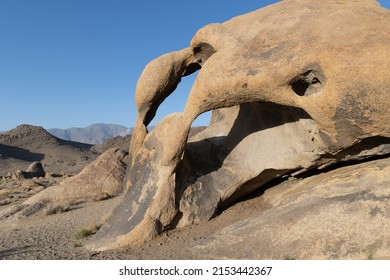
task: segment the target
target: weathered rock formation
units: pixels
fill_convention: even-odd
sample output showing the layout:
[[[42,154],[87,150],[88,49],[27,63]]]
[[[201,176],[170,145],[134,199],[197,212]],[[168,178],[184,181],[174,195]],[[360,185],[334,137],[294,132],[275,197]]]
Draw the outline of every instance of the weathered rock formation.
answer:
[[[24,202],[23,205],[33,205],[38,203],[49,204],[56,206],[68,206],[80,201],[97,200],[112,196],[118,195],[122,193],[122,184],[127,166],[127,154],[125,151],[118,149],[110,149],[100,156],[94,161],[85,167],[79,174],[64,180],[59,185],[47,188]]]
[[[277,177],[294,175],[313,169],[320,169],[338,162],[361,159],[390,152],[390,97],[390,13],[373,0],[347,1],[288,0],[235,18],[221,24],[210,24],[199,30],[192,40],[189,48],[161,56],[150,63],[140,77],[136,90],[138,118],[130,146],[131,163],[127,171],[126,182],[127,190],[122,203],[114,212],[111,219],[93,238],[90,249],[101,250],[118,247],[152,238],[164,230],[209,220],[220,209]],[[201,68],[189,95],[184,111],[167,116],[149,134],[146,128],[162,101],[174,91],[182,76],[191,73]],[[192,123],[197,116],[213,109],[212,119],[208,128],[189,140],[188,135]]]
[[[299,180],[287,181],[266,191],[262,198],[264,203],[268,204],[269,209],[231,226],[218,233],[206,238],[191,249],[199,253],[215,259],[283,259],[287,258],[302,259],[390,259],[390,237],[387,232],[390,227],[389,213],[390,209],[390,158],[339,168],[326,173]]]
[[[32,163],[31,163],[26,172],[31,178],[38,177],[44,177],[46,173],[45,172],[41,162],[36,161]]]
[[[16,180],[34,178],[44,177],[46,173],[45,172],[41,162],[37,161],[34,161],[34,162],[30,164],[27,170],[25,171],[19,169],[14,172],[12,172],[8,173],[5,177],[7,179]]]

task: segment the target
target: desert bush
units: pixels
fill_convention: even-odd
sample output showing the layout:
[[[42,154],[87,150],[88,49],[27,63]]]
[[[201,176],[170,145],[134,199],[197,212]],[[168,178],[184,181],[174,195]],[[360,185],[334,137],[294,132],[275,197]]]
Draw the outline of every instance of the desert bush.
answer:
[[[297,259],[289,255],[285,256],[284,255],[283,260],[295,260]]]
[[[375,245],[372,245],[368,246],[366,250],[367,260],[373,260],[376,253],[377,249]]]
[[[101,226],[100,225],[92,224],[94,225],[89,225],[88,227],[80,229],[76,234],[76,237],[79,238],[84,238],[90,236],[94,234],[98,231]]]

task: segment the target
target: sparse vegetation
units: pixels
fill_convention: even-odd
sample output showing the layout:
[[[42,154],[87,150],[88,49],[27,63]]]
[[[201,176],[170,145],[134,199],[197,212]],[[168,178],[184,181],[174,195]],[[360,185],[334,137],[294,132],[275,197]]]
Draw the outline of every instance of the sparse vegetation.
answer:
[[[21,248],[26,249],[34,246],[34,245],[27,243],[22,245],[21,244]]]
[[[371,245],[367,247],[366,252],[367,260],[373,260],[375,255],[377,251],[377,247],[375,245]]]
[[[284,255],[283,260],[295,260],[297,259],[289,255],[285,256]]]
[[[84,238],[90,236],[94,234],[98,231],[101,226],[101,225],[92,224],[85,228],[80,229],[76,234],[76,237],[79,238]]]
[[[76,236],[79,238],[83,238],[93,235],[95,233],[93,229],[87,228],[82,228],[84,229],[80,229],[77,233]]]
[[[97,224],[98,223],[91,224],[88,226],[84,228],[78,229],[80,230],[76,233],[76,237],[79,238],[85,238],[89,236],[94,235],[108,220],[110,216],[111,215],[106,215],[104,216],[103,217],[102,222]]]
[[[73,247],[75,248],[79,248],[83,246],[79,243],[74,243]]]

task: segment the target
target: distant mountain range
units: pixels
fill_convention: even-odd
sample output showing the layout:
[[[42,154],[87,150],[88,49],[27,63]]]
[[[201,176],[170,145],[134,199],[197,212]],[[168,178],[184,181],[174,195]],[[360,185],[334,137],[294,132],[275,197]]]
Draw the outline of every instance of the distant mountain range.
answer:
[[[65,140],[78,142],[90,144],[99,144],[104,142],[113,137],[120,136],[125,136],[130,134],[133,132],[133,128],[128,128],[121,125],[109,124],[103,124],[99,123],[97,124],[93,124],[87,127],[83,128],[78,128],[76,127],[65,129],[52,128],[47,130],[49,133],[57,137]]]

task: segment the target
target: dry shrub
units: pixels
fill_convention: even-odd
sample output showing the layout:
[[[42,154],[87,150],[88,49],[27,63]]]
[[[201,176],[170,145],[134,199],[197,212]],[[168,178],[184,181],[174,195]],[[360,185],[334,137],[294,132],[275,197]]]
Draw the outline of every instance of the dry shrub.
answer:
[[[76,237],[79,238],[84,238],[90,236],[94,234],[98,231],[101,226],[101,225],[92,224],[85,228],[80,229],[76,234]]]

